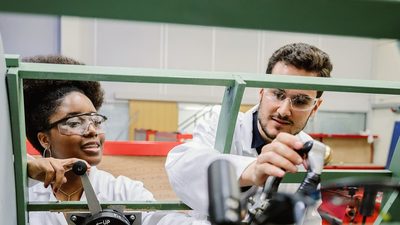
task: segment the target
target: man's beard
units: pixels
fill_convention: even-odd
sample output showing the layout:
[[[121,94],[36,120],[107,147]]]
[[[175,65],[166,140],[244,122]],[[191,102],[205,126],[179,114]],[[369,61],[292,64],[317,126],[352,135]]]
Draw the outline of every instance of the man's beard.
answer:
[[[259,123],[261,128],[265,135],[265,136],[269,139],[265,141],[271,142],[275,139],[277,135],[273,135],[269,133],[267,129],[267,125],[264,126],[261,121],[260,115],[259,117],[258,115],[258,123]],[[306,126],[311,116],[312,112],[312,110],[307,118],[307,119],[303,125],[303,127],[299,130],[292,134],[292,135],[296,135],[302,131]],[[279,116],[277,117],[283,120],[289,121],[289,120],[284,118],[284,117]],[[294,124],[293,121],[292,124]],[[259,115],[261,114],[257,114]],[[268,121],[267,122],[268,124]]]

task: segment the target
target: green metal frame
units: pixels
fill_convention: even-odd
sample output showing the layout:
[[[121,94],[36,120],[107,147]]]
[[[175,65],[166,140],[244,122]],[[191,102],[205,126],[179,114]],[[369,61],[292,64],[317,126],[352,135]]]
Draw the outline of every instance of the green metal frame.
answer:
[[[255,29],[330,34],[367,37],[400,39],[400,1],[396,0],[304,0],[299,1],[291,0],[217,0],[213,1],[199,0],[192,0],[188,1],[182,0],[116,0],[111,3],[107,0],[73,0],[65,1],[43,0],[3,0],[0,6],[0,11],[80,16],[85,17],[94,17],[169,23],[190,24],[199,25],[229,27]]]
[[[87,205],[82,202],[27,202],[27,188],[25,130],[22,80],[27,79],[47,79],[104,81],[150,83],[187,84],[202,85],[225,86],[226,89],[222,104],[222,109],[218,127],[215,148],[222,152],[228,152],[232,141],[233,133],[238,111],[245,87],[274,87],[298,89],[309,89],[342,92],[375,93],[383,94],[400,95],[400,82],[369,80],[358,80],[331,78],[323,78],[277,75],[229,73],[167,70],[88,66],[78,65],[62,65],[25,63],[19,62],[17,56],[6,56],[7,69],[8,96],[9,96],[13,146],[15,161],[16,186],[18,225],[25,225],[27,221],[27,211],[44,211],[87,210]],[[351,176],[386,177],[399,177],[400,169],[395,163],[391,164],[390,170],[355,170],[349,171],[325,170],[323,174],[323,180],[328,180]],[[102,206],[106,207],[114,205],[124,205],[129,209],[156,210],[176,210],[189,209],[185,205],[179,202],[156,202],[152,203],[134,202],[103,202]],[[291,174],[285,177],[284,182],[300,182],[303,178],[305,173]],[[383,209],[395,211],[391,206],[399,202],[397,196],[392,196]],[[392,161],[397,162],[400,158],[400,147],[398,143]]]
[[[294,1],[290,0],[255,0],[251,1],[233,0],[206,1],[202,0],[183,1],[179,0],[119,0],[112,3],[106,0],[77,0],[63,1],[43,0],[32,1],[28,0],[5,0],[0,6],[0,11],[93,17],[200,25],[315,33],[381,38],[391,38],[400,39],[400,0],[337,0],[333,1],[315,0]],[[222,105],[222,116],[218,129],[216,149],[226,152],[230,147],[238,109],[245,87],[273,87],[322,90],[331,91],[390,94],[400,95],[400,82],[335,79],[323,79],[300,77],[292,77],[221,73],[212,73],[164,70],[152,70],[106,67],[51,65],[36,65],[18,62],[18,56],[14,55],[6,58],[8,70],[7,75],[15,166],[18,225],[26,225],[27,211],[74,209],[85,209],[85,204],[80,202],[56,203],[35,203],[27,202],[25,128],[23,109],[22,80],[27,78],[46,79],[62,79],[160,83],[210,85],[225,86],[226,89]],[[389,170],[371,171],[324,171],[323,179],[332,179],[348,176],[389,176],[400,177],[400,167],[394,163],[400,161],[400,144],[398,143]],[[186,207],[179,203],[164,203],[136,204],[116,202],[109,205],[127,204],[128,208],[165,209],[182,209]],[[384,208],[389,212],[398,212],[400,208],[398,197],[391,195]],[[285,177],[284,182],[297,182],[304,177],[302,173]],[[377,223],[383,221],[378,219]]]

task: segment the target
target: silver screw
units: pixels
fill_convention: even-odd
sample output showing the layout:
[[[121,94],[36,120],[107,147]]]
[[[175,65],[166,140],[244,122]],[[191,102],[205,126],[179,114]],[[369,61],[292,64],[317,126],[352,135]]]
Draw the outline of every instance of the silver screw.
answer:
[[[73,215],[70,217],[71,221],[76,222],[77,221],[77,217],[74,215]]]
[[[254,203],[255,205],[255,201],[253,197],[249,197],[248,200],[249,203],[253,205]]]
[[[130,220],[133,221],[136,219],[136,216],[132,214],[131,216],[130,214]]]

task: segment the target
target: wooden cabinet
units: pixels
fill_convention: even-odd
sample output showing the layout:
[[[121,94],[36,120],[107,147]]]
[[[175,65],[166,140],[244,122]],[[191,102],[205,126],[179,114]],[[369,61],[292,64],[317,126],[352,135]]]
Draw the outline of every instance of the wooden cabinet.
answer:
[[[310,134],[313,138],[322,142],[330,147],[332,152],[332,159],[330,164],[336,165],[347,164],[369,164],[373,162],[374,146],[373,140],[379,137],[375,135],[371,137],[367,135],[343,134],[328,134],[314,133]]]

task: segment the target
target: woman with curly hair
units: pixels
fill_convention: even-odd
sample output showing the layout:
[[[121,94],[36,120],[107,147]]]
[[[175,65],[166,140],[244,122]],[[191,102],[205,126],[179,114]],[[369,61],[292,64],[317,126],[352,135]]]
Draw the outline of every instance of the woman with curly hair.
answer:
[[[81,159],[86,162],[90,171],[89,177],[99,201],[154,201],[153,194],[143,187],[142,182],[132,180],[124,176],[114,177],[109,173],[95,168],[102,158],[102,153],[105,136],[104,124],[108,118],[96,112],[103,103],[103,91],[98,81],[43,80],[36,80],[26,79],[24,83],[26,130],[27,137],[31,144],[42,154],[41,158],[29,157],[27,166],[30,179],[29,196],[29,201],[74,201],[85,200],[84,192],[80,177],[74,174],[71,170],[72,164]],[[66,225],[67,221],[62,213],[48,212],[29,212],[29,220],[31,225]],[[186,215],[173,213],[163,217],[157,216],[157,220],[148,215],[143,217],[143,223],[160,224],[178,224],[191,223]],[[58,56],[46,56],[23,59],[27,62],[66,64],[82,64],[69,58]],[[32,182],[32,179],[42,182]]]

